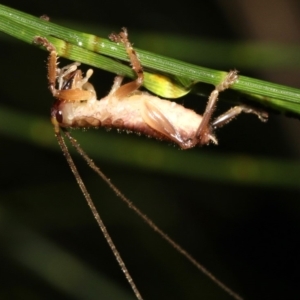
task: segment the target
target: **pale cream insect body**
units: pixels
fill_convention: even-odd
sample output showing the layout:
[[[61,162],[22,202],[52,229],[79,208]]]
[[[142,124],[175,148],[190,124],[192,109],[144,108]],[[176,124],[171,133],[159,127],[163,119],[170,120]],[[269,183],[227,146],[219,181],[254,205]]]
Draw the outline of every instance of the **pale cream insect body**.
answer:
[[[257,114],[262,120],[266,120],[266,115],[246,106],[238,106],[234,107],[224,114],[213,121],[211,119],[220,92],[228,88],[238,80],[237,71],[230,71],[225,78],[215,89],[211,94],[203,116],[174,102],[162,99],[137,89],[143,84],[143,70],[135,52],[128,40],[127,32],[124,28],[119,35],[110,35],[111,39],[124,44],[131,61],[133,69],[137,75],[137,79],[132,82],[122,85],[123,77],[117,76],[110,93],[105,97],[98,101],[94,88],[88,81],[93,72],[90,68],[84,78],[82,72],[78,69],[79,63],[74,63],[61,69],[56,69],[57,55],[54,47],[43,38],[36,38],[37,42],[43,44],[50,51],[48,75],[49,79],[49,87],[53,95],[57,100],[52,109],[52,122],[57,127],[112,127],[140,133],[160,139],[169,140],[176,143],[183,149],[191,148],[197,145],[207,144],[211,141],[218,143],[213,133],[214,128],[223,126],[241,112]],[[58,88],[54,88],[57,76]]]

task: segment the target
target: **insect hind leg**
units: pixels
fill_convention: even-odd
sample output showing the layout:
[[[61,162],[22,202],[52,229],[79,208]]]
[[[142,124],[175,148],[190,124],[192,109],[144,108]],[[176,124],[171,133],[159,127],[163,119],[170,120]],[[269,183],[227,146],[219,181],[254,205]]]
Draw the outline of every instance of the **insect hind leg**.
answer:
[[[211,122],[212,115],[216,107],[217,102],[220,91],[221,92],[227,89],[232,85],[238,80],[238,71],[236,70],[232,70],[227,74],[225,78],[221,83],[217,85],[210,95],[209,98],[202,120],[197,130],[196,135],[196,140],[197,138],[199,144],[202,145],[208,144],[211,140],[212,141],[217,144],[217,140],[214,137],[212,133],[212,129]]]
[[[236,106],[228,110],[228,111],[221,115],[216,118],[210,125],[214,128],[218,128],[223,126],[231,121],[238,115],[241,113],[249,113],[256,114],[258,117],[262,122],[266,122],[268,118],[268,114],[264,111],[248,106],[244,105],[239,105],[241,106]]]

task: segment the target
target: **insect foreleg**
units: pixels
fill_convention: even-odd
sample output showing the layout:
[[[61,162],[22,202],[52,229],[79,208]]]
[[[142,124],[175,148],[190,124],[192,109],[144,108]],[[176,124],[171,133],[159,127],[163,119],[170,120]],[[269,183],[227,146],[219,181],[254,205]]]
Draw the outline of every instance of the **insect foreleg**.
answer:
[[[53,94],[54,96],[57,91],[55,87],[56,80],[57,74],[57,53],[55,47],[45,38],[37,36],[38,37],[35,37],[33,42],[39,45],[41,45],[45,47],[50,53],[48,59],[48,86],[52,94]]]

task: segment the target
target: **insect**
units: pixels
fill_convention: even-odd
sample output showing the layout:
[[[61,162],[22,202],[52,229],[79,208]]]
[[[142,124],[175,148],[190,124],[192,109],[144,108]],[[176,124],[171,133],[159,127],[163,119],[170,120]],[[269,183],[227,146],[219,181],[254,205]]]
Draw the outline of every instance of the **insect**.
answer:
[[[213,129],[220,127],[229,122],[235,117],[242,112],[257,114],[260,119],[265,121],[268,115],[246,106],[236,106],[223,114],[213,121],[211,120],[217,101],[219,93],[228,88],[238,80],[237,71],[230,71],[224,80],[219,84],[211,94],[203,117],[195,112],[173,102],[159,98],[138,90],[143,82],[143,70],[136,54],[129,41],[125,27],[119,35],[113,34],[109,37],[114,41],[123,43],[131,61],[132,67],[137,75],[137,80],[122,85],[122,76],[117,76],[109,94],[98,102],[94,87],[88,82],[93,73],[91,69],[87,71],[86,76],[82,78],[82,71],[77,69],[80,64],[76,62],[61,69],[56,69],[57,56],[54,46],[41,37],[37,37],[35,42],[44,45],[50,52],[48,67],[49,89],[57,100],[52,108],[51,119],[57,133],[60,127],[97,127],[102,126],[110,128],[114,127],[140,133],[160,139],[164,139],[176,143],[184,150],[198,145],[202,146],[211,142],[218,143],[213,133]],[[58,88],[54,87],[57,76]]]
[[[236,106],[212,121],[212,115],[215,109],[219,93],[233,85],[238,79],[237,71],[230,71],[224,79],[214,90],[210,95],[206,109],[202,117],[195,112],[173,102],[159,98],[139,90],[143,82],[143,70],[139,60],[128,38],[127,31],[124,27],[120,35],[113,34],[109,37],[114,41],[124,44],[133,68],[137,75],[137,79],[122,86],[122,76],[117,76],[109,94],[99,101],[93,86],[89,81],[93,73],[90,68],[84,77],[78,68],[80,64],[76,62],[60,69],[57,66],[57,55],[55,47],[43,37],[35,37],[35,43],[42,45],[50,52],[48,62],[48,75],[49,89],[56,100],[51,111],[51,120],[59,143],[94,216],[121,268],[137,299],[143,299],[123,260],[106,229],[69,153],[61,134],[61,130],[94,171],[107,182],[111,189],[157,232],[179,252],[229,294],[236,299],[241,299],[239,295],[232,291],[201,265],[188,253],[180,246],[163,232],[146,216],[138,209],[116,188],[87,155],[66,129],[72,127],[113,127],[140,133],[159,139],[170,141],[177,144],[184,150],[198,145],[202,146],[211,142],[218,143],[213,130],[229,122],[236,116],[242,112],[257,114],[260,119],[266,121],[266,114],[246,106]]]

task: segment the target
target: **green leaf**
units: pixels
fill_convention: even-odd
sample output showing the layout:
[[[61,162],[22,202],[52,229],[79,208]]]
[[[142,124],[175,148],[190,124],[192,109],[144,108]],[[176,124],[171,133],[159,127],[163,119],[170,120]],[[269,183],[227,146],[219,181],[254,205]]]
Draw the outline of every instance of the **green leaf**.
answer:
[[[124,66],[108,57],[125,61],[129,61],[123,46],[109,41],[104,38],[63,27],[16,10],[0,5],[0,31],[4,32],[28,43],[32,43],[36,36],[40,36],[48,38],[55,46],[58,52],[61,56],[112,72],[131,77],[135,76],[129,66]],[[286,113],[288,112],[296,114],[300,114],[300,91],[297,89],[256,79],[246,77],[241,75],[237,83],[232,86],[232,89],[250,97],[252,101],[258,102],[262,105]],[[190,64],[155,54],[136,48],[138,54],[142,64],[145,68],[153,73],[160,73],[170,76],[170,81],[171,85],[174,77],[184,78],[189,82],[197,83],[202,82],[215,85],[219,83],[225,76],[226,72],[206,68]],[[171,96],[168,91],[165,95],[160,86],[152,82],[152,76],[146,76],[145,83],[152,91],[157,93],[162,96]],[[182,86],[181,90],[189,89],[189,84],[186,86]],[[180,96],[186,92],[178,93],[174,94]]]

